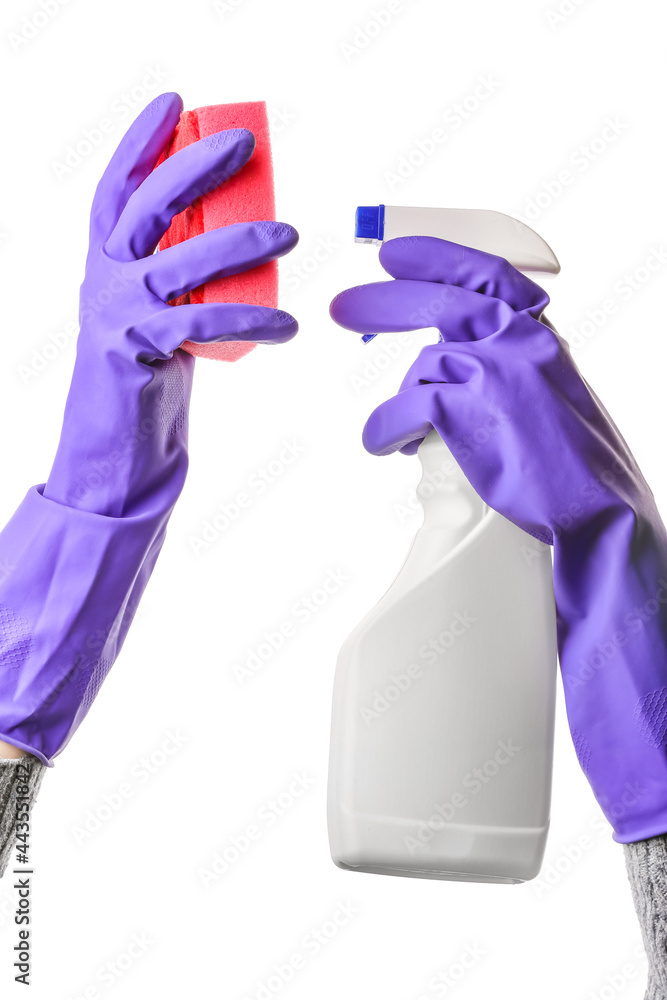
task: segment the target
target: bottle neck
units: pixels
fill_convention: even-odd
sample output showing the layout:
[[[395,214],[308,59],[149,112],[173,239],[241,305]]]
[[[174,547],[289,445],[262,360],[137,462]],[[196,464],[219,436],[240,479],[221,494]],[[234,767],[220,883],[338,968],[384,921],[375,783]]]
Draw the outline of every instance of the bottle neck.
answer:
[[[424,511],[424,528],[465,528],[465,532],[481,520],[486,512],[486,506],[470,484],[447,446],[436,431],[432,431],[420,446],[418,453],[422,468],[422,477],[417,488],[417,494]]]

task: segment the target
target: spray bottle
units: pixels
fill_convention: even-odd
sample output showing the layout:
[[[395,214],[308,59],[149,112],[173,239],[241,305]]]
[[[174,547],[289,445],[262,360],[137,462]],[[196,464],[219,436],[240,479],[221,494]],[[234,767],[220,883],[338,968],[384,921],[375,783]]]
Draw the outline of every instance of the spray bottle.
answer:
[[[342,868],[385,874],[465,881],[516,883],[536,877],[542,864],[549,824],[555,704],[556,632],[550,549],[488,507],[472,489],[441,437],[433,430],[418,449],[423,475],[417,491],[425,517],[395,582],[349,637],[339,655],[334,684],[328,803],[329,837],[333,861]],[[375,206],[356,209],[356,241],[377,244],[396,236],[435,235],[504,257],[521,270],[557,274],[560,266],[549,247],[533,230],[513,218],[492,211]]]

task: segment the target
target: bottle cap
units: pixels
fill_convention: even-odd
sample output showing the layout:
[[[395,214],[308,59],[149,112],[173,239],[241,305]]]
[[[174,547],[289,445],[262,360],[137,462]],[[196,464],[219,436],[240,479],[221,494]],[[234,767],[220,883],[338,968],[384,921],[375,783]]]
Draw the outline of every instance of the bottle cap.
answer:
[[[384,205],[357,207],[355,215],[355,242],[369,244],[382,244],[384,237]]]

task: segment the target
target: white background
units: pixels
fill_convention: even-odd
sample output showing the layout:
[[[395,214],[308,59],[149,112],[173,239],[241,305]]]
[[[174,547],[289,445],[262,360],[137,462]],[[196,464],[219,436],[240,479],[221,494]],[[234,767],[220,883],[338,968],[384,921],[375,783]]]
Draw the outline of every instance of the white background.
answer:
[[[454,974],[467,946],[484,953],[447,996],[541,998],[642,997],[646,966],[623,867],[623,849],[614,842],[578,767],[561,705],[558,718],[553,823],[545,861],[553,883],[533,882],[516,888],[368,876],[336,870],[329,858],[324,822],[330,698],[336,653],[345,636],[390,583],[419,522],[419,514],[401,521],[394,506],[406,501],[419,473],[417,459],[375,459],[362,450],[359,432],[373,406],[394,390],[419,346],[434,339],[434,331],[421,333],[373,380],[393,336],[362,346],[358,337],[334,327],[327,303],[343,287],[382,277],[374,250],[351,240],[354,208],[359,202],[494,208],[527,218],[556,249],[563,273],[551,283],[551,320],[579,344],[575,360],[620,424],[663,508],[667,507],[667,471],[663,462],[665,266],[627,295],[616,283],[662,247],[667,223],[664,200],[664,15],[658,3],[404,0],[380,30],[374,17],[388,2],[317,4],[306,0],[70,0],[45,19],[36,0],[11,0],[2,6],[3,141],[1,206],[3,524],[32,483],[45,481],[58,433],[74,355],[73,341],[53,350],[53,338],[75,320],[93,187],[130,118],[160,90],[178,90],[187,106],[265,99],[273,118],[278,219],[295,224],[301,245],[281,265],[283,305],[299,317],[301,332],[281,348],[260,348],[234,366],[198,361],[191,417],[191,473],[132,635],[86,722],[45,780],[34,818],[34,998],[123,997],[254,998],[276,966],[298,951],[307,965],[275,997],[433,999],[432,976]],[[247,684],[239,685],[232,668],[257,646],[265,633],[293,618],[293,605],[341,568],[350,579]],[[259,808],[289,787],[293,771],[315,780],[271,829],[206,891],[197,871],[256,819]],[[248,509],[198,556],[190,538],[295,440],[304,452]],[[24,994],[12,981],[13,889],[0,884],[0,988],[4,997]],[[449,113],[445,140],[397,185],[389,178],[452,109],[463,102],[471,109],[465,121]],[[316,956],[303,943],[310,930],[331,919],[341,901],[358,911]],[[59,179],[56,167],[102,118],[112,118],[112,132]],[[75,831],[129,781],[133,795],[82,844]],[[97,971],[123,957],[135,933],[152,942],[121,977],[102,982]],[[613,298],[617,311],[580,335],[588,313]],[[158,752],[171,730],[188,737],[178,751],[165,758]],[[492,78],[494,93],[486,101],[472,99],[480,78]],[[596,143],[608,117],[618,122],[615,142]],[[312,255],[320,240],[334,247],[315,268]],[[140,779],[143,757],[159,763],[148,781]],[[552,183],[563,169],[572,182],[559,194]]]

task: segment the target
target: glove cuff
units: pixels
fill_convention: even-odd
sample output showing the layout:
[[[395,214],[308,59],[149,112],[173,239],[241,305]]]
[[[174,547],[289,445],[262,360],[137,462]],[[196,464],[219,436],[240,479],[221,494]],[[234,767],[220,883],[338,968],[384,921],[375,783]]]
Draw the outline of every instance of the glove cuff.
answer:
[[[48,765],[68,741],[87,711],[119,652],[162,545],[169,511],[126,518],[115,518],[74,509],[43,497],[39,487],[31,489],[0,537],[0,737],[24,749]]]

